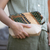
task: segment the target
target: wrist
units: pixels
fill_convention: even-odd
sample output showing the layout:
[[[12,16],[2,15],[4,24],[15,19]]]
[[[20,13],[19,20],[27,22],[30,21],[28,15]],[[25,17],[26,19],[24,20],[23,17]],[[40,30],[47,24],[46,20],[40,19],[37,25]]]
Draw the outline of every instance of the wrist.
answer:
[[[13,28],[14,26],[14,21],[11,21],[10,28]]]
[[[17,26],[17,22],[12,21],[10,25],[10,28],[13,29]]]

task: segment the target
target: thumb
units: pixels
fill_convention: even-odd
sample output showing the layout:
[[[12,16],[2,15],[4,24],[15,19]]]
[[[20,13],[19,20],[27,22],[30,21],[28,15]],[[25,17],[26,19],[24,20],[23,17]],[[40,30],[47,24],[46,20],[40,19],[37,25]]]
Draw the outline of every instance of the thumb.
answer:
[[[23,27],[31,28],[29,27],[32,27],[28,24],[22,24]]]

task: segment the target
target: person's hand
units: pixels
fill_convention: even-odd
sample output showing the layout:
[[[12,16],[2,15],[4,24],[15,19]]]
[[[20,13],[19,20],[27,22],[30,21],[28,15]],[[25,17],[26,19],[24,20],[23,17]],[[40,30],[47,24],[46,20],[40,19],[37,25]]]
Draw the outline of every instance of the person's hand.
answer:
[[[25,31],[23,28],[24,27],[30,28],[32,26],[29,25],[18,22],[14,22],[12,27],[12,31],[13,30],[16,37],[22,39],[26,37],[26,36],[29,37],[28,33],[26,32]]]

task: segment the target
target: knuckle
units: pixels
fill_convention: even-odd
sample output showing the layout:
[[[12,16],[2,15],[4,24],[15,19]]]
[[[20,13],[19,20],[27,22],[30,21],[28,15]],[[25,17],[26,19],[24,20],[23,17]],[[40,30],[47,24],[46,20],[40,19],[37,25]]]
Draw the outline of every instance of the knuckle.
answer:
[[[21,32],[24,33],[24,30]]]
[[[21,34],[20,32],[19,35]]]
[[[26,34],[25,32],[26,36],[28,36],[27,32]]]

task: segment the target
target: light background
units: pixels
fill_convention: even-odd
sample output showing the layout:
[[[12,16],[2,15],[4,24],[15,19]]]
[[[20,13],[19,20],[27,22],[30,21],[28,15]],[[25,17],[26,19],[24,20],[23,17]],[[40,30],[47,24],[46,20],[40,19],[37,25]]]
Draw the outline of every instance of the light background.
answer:
[[[4,28],[6,25],[0,21],[0,29]],[[5,13],[9,16],[8,8],[6,4],[5,10],[4,8]]]

